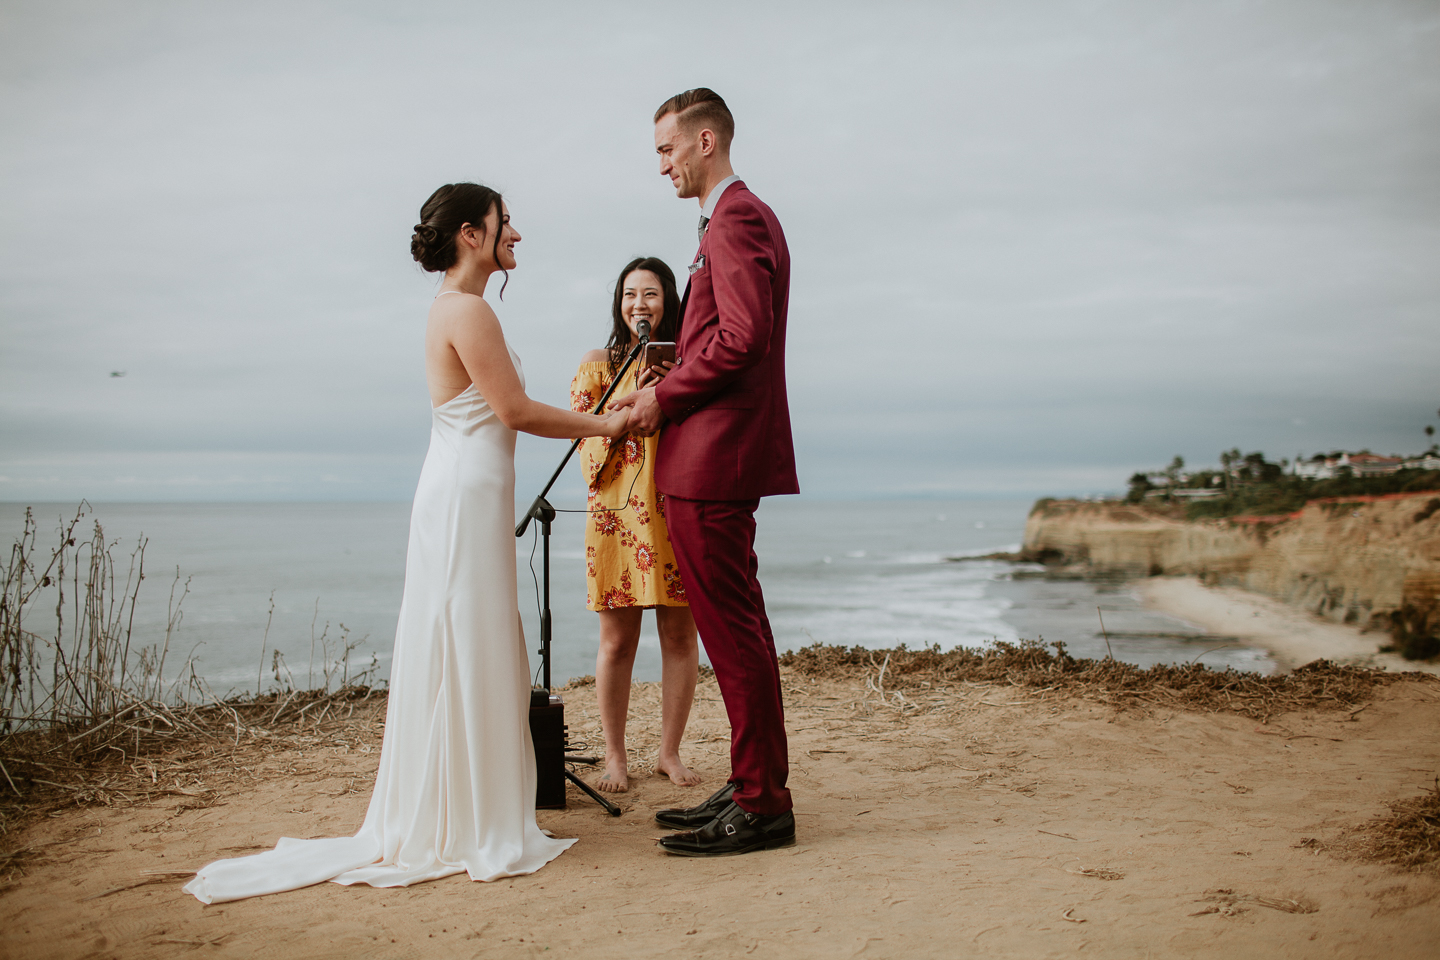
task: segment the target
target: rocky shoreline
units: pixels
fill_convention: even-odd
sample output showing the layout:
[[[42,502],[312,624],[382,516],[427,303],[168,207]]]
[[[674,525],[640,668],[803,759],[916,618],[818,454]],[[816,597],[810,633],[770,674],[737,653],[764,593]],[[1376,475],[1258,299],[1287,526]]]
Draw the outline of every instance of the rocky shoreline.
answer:
[[[1044,564],[1047,575],[1140,578],[1159,576],[1194,576],[1207,586],[1239,588],[1363,631],[1387,634],[1395,651],[1415,660],[1440,655],[1440,497],[1430,492],[1311,501],[1291,515],[1187,521],[1166,509],[1113,501],[1040,500],[1030,512],[1021,552],[1002,559]]]

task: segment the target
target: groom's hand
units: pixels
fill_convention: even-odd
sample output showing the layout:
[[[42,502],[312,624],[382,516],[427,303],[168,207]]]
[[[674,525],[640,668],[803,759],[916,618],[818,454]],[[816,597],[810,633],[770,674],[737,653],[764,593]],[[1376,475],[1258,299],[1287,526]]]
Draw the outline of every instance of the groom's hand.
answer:
[[[655,387],[649,387],[635,391],[610,405],[612,410],[630,408],[629,423],[629,431],[642,436],[650,436],[657,432],[665,420],[664,414],[655,397]]]

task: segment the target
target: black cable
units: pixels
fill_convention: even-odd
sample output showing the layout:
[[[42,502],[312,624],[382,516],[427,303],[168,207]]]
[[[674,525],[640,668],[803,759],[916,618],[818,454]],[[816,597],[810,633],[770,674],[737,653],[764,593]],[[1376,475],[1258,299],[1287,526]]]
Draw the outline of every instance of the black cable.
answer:
[[[540,588],[537,575],[534,566],[535,551],[539,540],[539,528],[537,524],[533,529],[532,548],[529,560],[529,566],[535,587],[535,595],[537,607],[537,622],[543,625],[543,612],[540,599]],[[536,671],[532,681],[532,687],[539,687],[540,674],[543,669],[544,662],[542,658],[541,666]]]
[[[583,509],[585,510],[555,508],[557,513],[581,513],[588,514],[611,513],[618,513],[632,506],[633,489],[642,472],[647,458],[644,438],[640,438],[640,445],[641,457],[635,474],[626,495],[625,505],[619,508]]]

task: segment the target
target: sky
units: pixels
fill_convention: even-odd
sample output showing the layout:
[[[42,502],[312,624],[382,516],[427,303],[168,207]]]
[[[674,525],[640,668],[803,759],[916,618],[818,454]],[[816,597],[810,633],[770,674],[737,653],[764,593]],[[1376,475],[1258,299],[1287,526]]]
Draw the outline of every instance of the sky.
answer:
[[[421,353],[425,313],[439,281],[412,262],[407,243],[421,203],[441,183],[471,179],[501,189],[523,239],[503,302],[491,297],[536,398],[563,405],[579,355],[604,343],[617,271],[635,255],[660,255],[682,276],[695,248],[696,201],[676,198],[653,153],[651,114],[671,94],[702,84],[722,93],[736,117],[734,168],[782,221],[793,259],[787,368],[802,490],[814,498],[1076,495],[1121,490],[1131,472],[1162,467],[1175,455],[1202,466],[1233,446],[1282,458],[1335,449],[1419,452],[1440,403],[1440,6],[1432,2],[1169,2],[628,4],[15,2],[0,2],[0,500],[408,500],[430,433]],[[541,485],[566,444],[522,436],[517,452],[518,496]],[[574,467],[559,490],[579,496]]]

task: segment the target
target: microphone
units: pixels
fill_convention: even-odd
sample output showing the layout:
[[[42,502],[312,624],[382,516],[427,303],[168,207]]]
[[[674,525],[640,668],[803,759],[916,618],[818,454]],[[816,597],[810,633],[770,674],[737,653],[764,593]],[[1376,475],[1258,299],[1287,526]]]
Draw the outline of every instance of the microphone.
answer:
[[[651,333],[651,325],[648,320],[642,319],[637,321],[636,328],[637,333],[640,343],[644,344],[649,342]]]

